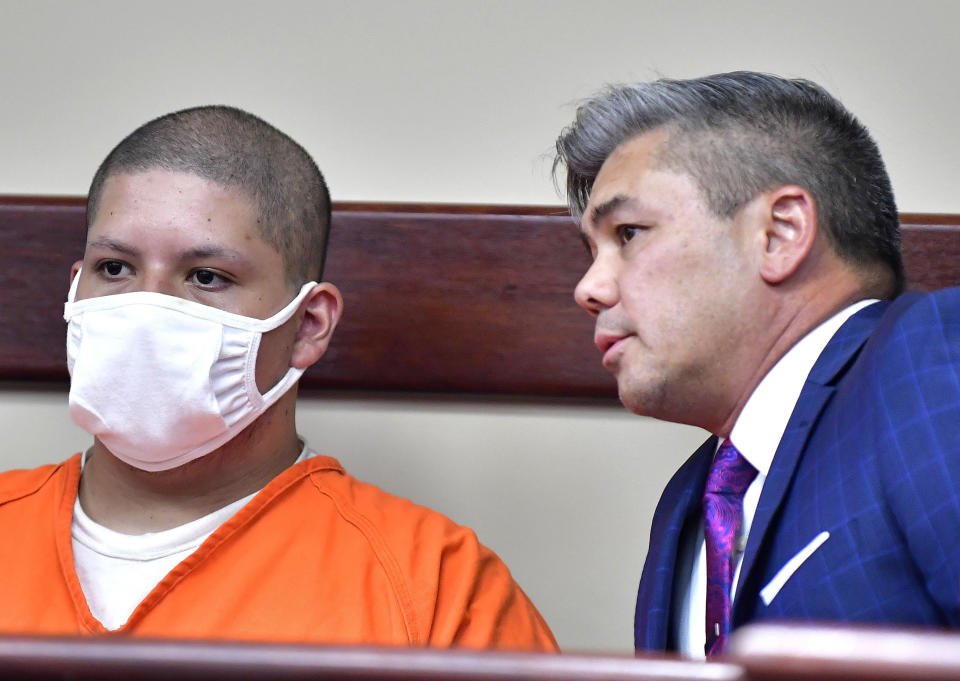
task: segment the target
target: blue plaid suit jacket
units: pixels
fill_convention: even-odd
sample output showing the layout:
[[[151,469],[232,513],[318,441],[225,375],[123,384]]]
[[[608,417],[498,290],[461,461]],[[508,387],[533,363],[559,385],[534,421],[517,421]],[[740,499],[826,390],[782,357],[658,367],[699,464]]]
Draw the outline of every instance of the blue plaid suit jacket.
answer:
[[[766,480],[746,546],[732,615],[734,627],[756,620],[777,619],[889,623],[960,627],[960,287],[932,293],[907,293],[893,301],[868,306],[849,319],[824,349],[806,382],[782,438]],[[699,520],[701,494],[717,440],[711,437],[680,469],[666,487],[654,515],[648,553],[639,588],[635,624],[637,650],[674,650],[672,613],[677,581],[690,578],[675,572],[684,529],[689,533]],[[830,535],[789,577],[768,604],[759,596],[781,568],[825,530]]]

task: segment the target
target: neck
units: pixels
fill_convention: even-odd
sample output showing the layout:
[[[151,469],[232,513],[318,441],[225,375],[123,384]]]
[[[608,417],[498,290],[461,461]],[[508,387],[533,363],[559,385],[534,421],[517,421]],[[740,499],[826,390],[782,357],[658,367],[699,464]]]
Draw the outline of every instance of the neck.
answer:
[[[764,377],[783,356],[811,331],[831,317],[853,303],[872,296],[864,293],[862,280],[848,269],[837,269],[827,276],[776,292],[779,299],[771,302],[770,309],[775,311],[757,328],[765,330],[764,341],[759,347],[753,346],[751,355],[742,357],[741,371],[731,375],[741,377],[739,383],[725,388],[728,399],[726,408],[719,413],[707,429],[722,439],[729,436],[746,403]],[[729,395],[734,395],[737,399],[729,402]]]
[[[79,499],[86,514],[97,523],[116,531],[128,534],[141,534],[169,529],[197,519],[261,489],[295,461],[301,450],[293,420],[295,389],[279,400],[256,421],[219,449],[177,468],[156,472],[145,472],[118,459],[97,440],[88,452],[80,482]]]

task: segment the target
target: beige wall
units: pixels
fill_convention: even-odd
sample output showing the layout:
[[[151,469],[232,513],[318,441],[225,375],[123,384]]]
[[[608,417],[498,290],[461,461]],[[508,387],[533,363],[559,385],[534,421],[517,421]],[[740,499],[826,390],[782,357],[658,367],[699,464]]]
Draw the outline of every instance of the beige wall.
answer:
[[[548,175],[551,141],[572,115],[573,103],[605,82],[751,68],[816,79],[842,98],[874,130],[887,159],[902,211],[960,212],[957,192],[960,90],[955,87],[960,51],[955,38],[960,2],[788,2],[523,1],[349,2],[0,2],[0,193],[82,194],[97,163],[121,136],[151,116],[198,103],[224,102],[249,108],[298,138],[315,155],[338,200],[557,203]],[[478,532],[506,560],[568,648],[630,649],[632,608],[653,505],[670,473],[703,436],[694,429],[651,422],[614,408],[491,402],[355,398],[303,400],[299,428],[317,448],[340,458],[354,474],[445,512]],[[63,393],[0,391],[0,428],[5,435],[4,468],[57,460],[83,446],[87,438],[67,421]]]

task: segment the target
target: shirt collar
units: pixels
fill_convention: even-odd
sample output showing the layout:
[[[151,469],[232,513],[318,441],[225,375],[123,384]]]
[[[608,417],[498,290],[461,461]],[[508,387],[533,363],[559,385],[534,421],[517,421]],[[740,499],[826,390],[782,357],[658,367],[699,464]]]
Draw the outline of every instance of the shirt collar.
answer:
[[[825,347],[836,332],[852,315],[878,300],[866,298],[843,309],[809,332],[788,351],[767,373],[754,390],[737,419],[731,432],[730,439],[741,453],[763,476],[767,475],[785,429],[808,375]]]

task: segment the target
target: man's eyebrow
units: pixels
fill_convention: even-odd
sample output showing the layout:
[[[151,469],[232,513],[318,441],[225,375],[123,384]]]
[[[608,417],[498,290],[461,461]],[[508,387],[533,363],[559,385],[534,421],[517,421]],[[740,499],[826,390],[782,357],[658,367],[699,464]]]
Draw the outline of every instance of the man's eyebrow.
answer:
[[[237,260],[245,261],[249,259],[240,251],[225,246],[217,245],[209,245],[189,249],[182,252],[181,259],[199,259],[215,257],[222,257]]]
[[[87,243],[87,248],[93,247],[106,249],[119,252],[127,255],[134,256],[139,255],[139,251],[131,245],[103,236],[101,236]]]
[[[592,223],[598,222],[615,210],[625,204],[633,201],[631,198],[624,195],[616,195],[593,208],[590,213],[590,219]]]
[[[185,250],[178,255],[181,260],[190,260],[219,257],[247,263],[250,259],[240,251],[222,245],[208,245]],[[133,246],[111,238],[103,236],[90,241],[87,245],[88,248],[101,248],[132,256],[139,256],[142,252]]]

